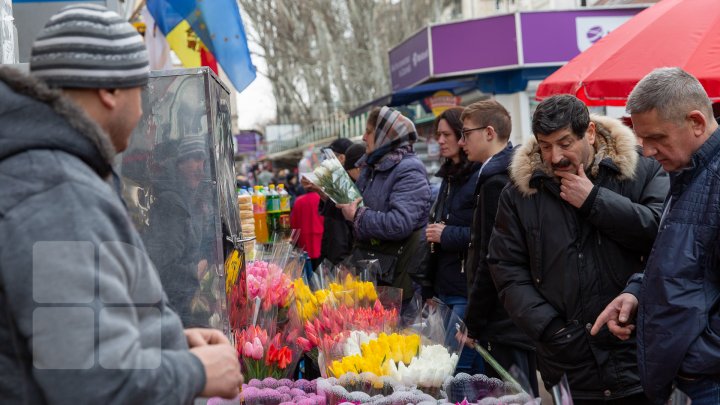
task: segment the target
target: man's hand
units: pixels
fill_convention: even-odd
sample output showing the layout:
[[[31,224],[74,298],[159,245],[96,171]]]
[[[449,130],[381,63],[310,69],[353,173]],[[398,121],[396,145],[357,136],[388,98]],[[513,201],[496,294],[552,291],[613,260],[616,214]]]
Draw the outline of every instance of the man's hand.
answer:
[[[607,324],[609,331],[621,340],[628,340],[635,328],[634,324],[629,323],[635,316],[638,305],[638,299],[633,295],[629,293],[623,293],[617,297],[601,312],[591,330],[591,335],[596,335],[600,330],[603,325]]]
[[[208,265],[208,261],[206,259],[202,259],[199,263],[198,261],[197,270],[197,272],[198,280],[202,280],[206,273]]]
[[[190,348],[202,346],[220,344],[230,344],[230,343],[226,336],[219,331],[214,329],[204,328],[191,328],[183,330]]]
[[[559,196],[576,208],[580,208],[592,191],[594,185],[587,177],[583,166],[581,163],[578,167],[578,175],[571,173],[559,171],[555,171],[555,175],[561,178],[561,192]]]
[[[463,332],[458,331],[455,336],[456,340],[460,343],[464,341],[464,345],[469,348],[474,349],[476,342],[475,340],[467,336],[467,332],[463,333]]]
[[[427,242],[437,243],[441,243],[441,236],[444,229],[446,225],[442,223],[434,223],[432,224],[428,224],[426,230],[426,238]]]
[[[341,210],[344,217],[348,221],[353,221],[356,213],[358,205],[363,198],[358,198],[351,203],[347,204],[338,204],[335,206]]]
[[[320,197],[325,202],[328,198],[328,196],[316,185],[303,176],[300,176],[300,179],[302,187],[308,192],[316,192]]]
[[[240,369],[240,366],[235,348],[229,344],[212,344],[192,348],[190,352],[199,358],[203,365],[205,370],[206,380],[205,386],[200,395],[206,397],[218,396],[229,399],[235,398],[239,394],[243,379]]]

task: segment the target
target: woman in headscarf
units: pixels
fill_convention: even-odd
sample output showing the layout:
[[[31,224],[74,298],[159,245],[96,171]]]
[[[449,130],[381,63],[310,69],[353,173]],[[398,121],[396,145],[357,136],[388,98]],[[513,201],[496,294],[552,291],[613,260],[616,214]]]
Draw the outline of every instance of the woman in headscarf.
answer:
[[[366,154],[355,164],[362,169],[357,185],[362,195],[363,207],[358,207],[360,199],[350,204],[338,205],[345,219],[352,222],[356,242],[354,250],[381,250],[395,253],[397,261],[382,261],[378,281],[379,285],[386,284],[403,289],[403,298],[406,302],[415,294],[409,272],[417,268],[417,248],[425,247],[424,232],[431,203],[431,195],[425,166],[414,152],[413,145],[418,137],[413,122],[397,111],[387,107],[371,111],[363,138],[366,145]]]

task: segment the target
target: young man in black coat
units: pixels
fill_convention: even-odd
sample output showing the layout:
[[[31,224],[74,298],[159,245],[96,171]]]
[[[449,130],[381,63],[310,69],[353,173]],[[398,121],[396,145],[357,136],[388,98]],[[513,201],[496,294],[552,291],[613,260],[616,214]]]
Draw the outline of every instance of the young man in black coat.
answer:
[[[501,104],[493,100],[486,100],[470,104],[462,114],[463,126],[462,137],[459,144],[463,147],[470,161],[482,163],[475,190],[476,201],[471,229],[471,237],[466,264],[469,294],[469,299],[465,320],[468,330],[467,345],[473,347],[476,343],[483,345],[504,368],[521,372],[534,395],[538,394],[535,360],[532,343],[527,336],[514,325],[498,300],[498,295],[489,272],[486,257],[488,244],[495,220],[500,193],[509,181],[508,170],[514,149],[509,140],[511,129],[511,120],[508,112]],[[490,376],[500,378],[497,372],[486,364],[485,373]]]

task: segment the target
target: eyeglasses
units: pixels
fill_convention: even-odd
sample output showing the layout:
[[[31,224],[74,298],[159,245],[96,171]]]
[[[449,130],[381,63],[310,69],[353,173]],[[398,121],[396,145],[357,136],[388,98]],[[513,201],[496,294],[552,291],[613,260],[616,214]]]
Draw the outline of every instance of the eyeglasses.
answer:
[[[490,127],[488,126],[484,126],[475,128],[467,129],[462,129],[461,134],[461,140],[466,140],[468,134],[474,131],[480,130]]]

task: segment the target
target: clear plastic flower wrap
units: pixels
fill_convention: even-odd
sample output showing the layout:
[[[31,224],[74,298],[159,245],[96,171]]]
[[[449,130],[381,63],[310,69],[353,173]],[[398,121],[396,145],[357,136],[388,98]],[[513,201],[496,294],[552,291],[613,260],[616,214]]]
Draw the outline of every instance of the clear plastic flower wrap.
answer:
[[[432,303],[424,305],[410,324],[408,329],[416,333],[422,337],[422,343],[419,354],[408,364],[398,364],[391,374],[405,385],[415,386],[436,398],[441,398],[441,387],[444,381],[454,373],[464,342],[458,341],[455,337],[458,332],[465,333],[465,326],[461,319],[448,307],[441,302],[436,301]]]
[[[242,399],[244,404],[249,405],[281,404],[286,403],[313,405],[323,405],[326,403],[324,395],[317,395],[317,381],[300,380],[294,381],[287,379],[282,379],[278,380],[274,378],[269,377],[262,380],[253,379],[244,385],[240,396],[233,402],[229,402],[226,404],[240,404],[239,399]],[[217,405],[225,405],[226,401],[222,403],[218,402]],[[214,398],[209,401],[216,401],[220,399]]]
[[[362,197],[361,193],[340,162],[331,150],[326,150],[324,153],[324,161],[310,173],[302,173],[301,175],[317,186],[336,204],[345,204],[350,203],[357,199]]]

